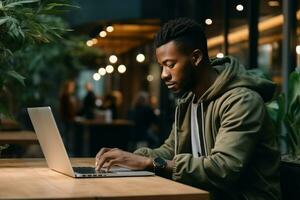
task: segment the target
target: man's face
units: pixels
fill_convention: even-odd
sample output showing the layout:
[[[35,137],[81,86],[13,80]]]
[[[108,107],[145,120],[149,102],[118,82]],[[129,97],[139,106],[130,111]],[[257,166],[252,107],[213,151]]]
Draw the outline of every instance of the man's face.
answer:
[[[186,92],[186,91],[191,90],[194,85],[195,78],[195,68],[191,61],[191,56],[182,53],[178,49],[174,41],[171,41],[161,46],[156,49],[156,55],[158,63],[162,67],[161,77],[164,82],[169,89],[177,95],[179,96]]]

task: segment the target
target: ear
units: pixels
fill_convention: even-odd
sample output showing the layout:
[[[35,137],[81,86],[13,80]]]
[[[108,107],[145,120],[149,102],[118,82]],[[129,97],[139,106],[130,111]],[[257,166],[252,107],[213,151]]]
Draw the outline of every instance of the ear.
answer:
[[[203,55],[201,50],[199,49],[195,49],[192,53],[192,64],[193,62],[194,66],[198,66],[202,60],[203,59]]]

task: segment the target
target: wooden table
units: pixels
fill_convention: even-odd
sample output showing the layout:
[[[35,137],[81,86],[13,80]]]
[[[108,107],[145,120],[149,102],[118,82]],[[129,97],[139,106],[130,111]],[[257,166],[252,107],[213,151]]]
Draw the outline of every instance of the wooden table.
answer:
[[[31,131],[0,131],[0,144],[38,144],[38,141],[35,133]]]
[[[141,199],[146,200],[150,199],[171,200],[207,200],[209,197],[208,192],[195,188],[159,177],[155,176],[151,177],[133,177],[111,178],[95,178],[77,179],[66,176],[51,170],[47,168],[44,159],[0,159],[0,199],[86,199],[120,199],[124,200],[131,199]],[[79,159],[72,159],[73,166],[93,166],[94,158],[81,158]]]
[[[75,122],[83,125],[89,125],[106,126],[134,126],[134,122],[129,120],[123,119],[116,119],[111,121],[113,122],[105,122],[104,120],[96,119],[88,119],[80,117],[76,117],[75,120]]]

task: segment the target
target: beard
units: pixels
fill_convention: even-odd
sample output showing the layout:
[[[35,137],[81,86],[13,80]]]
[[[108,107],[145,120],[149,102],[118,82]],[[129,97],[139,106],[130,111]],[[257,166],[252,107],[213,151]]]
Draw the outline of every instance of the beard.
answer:
[[[174,94],[176,98],[180,98],[185,95],[185,94],[190,92],[195,85],[196,81],[196,74],[194,70],[188,70],[184,75],[183,79],[181,80],[183,80],[182,85],[178,91],[174,92]]]

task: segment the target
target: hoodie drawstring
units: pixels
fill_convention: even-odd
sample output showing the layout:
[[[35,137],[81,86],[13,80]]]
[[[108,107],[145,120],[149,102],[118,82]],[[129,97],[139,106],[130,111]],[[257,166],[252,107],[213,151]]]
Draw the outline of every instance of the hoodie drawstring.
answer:
[[[202,143],[204,147],[204,156],[207,156],[208,153],[205,134],[205,128],[204,111],[204,106],[203,101],[200,101],[201,117],[201,133],[198,134],[201,134],[202,141],[199,141],[199,144]],[[178,153],[178,129],[179,131],[178,125],[180,114],[180,105],[179,103],[176,107],[175,112],[175,123],[174,121],[175,131],[174,130],[175,137],[174,135],[175,141],[174,155],[175,157]],[[198,139],[200,140],[199,136]]]
[[[204,114],[203,101],[200,102],[201,110],[201,124],[202,130],[203,140],[205,151],[206,157],[207,155],[207,147],[205,137],[205,127],[204,118]]]
[[[174,132],[175,136],[175,146],[174,153],[176,157],[177,153],[178,139],[178,125],[179,111],[179,107],[181,105],[178,105],[177,107],[176,105],[175,114],[175,125],[174,123],[175,127],[175,134]]]

